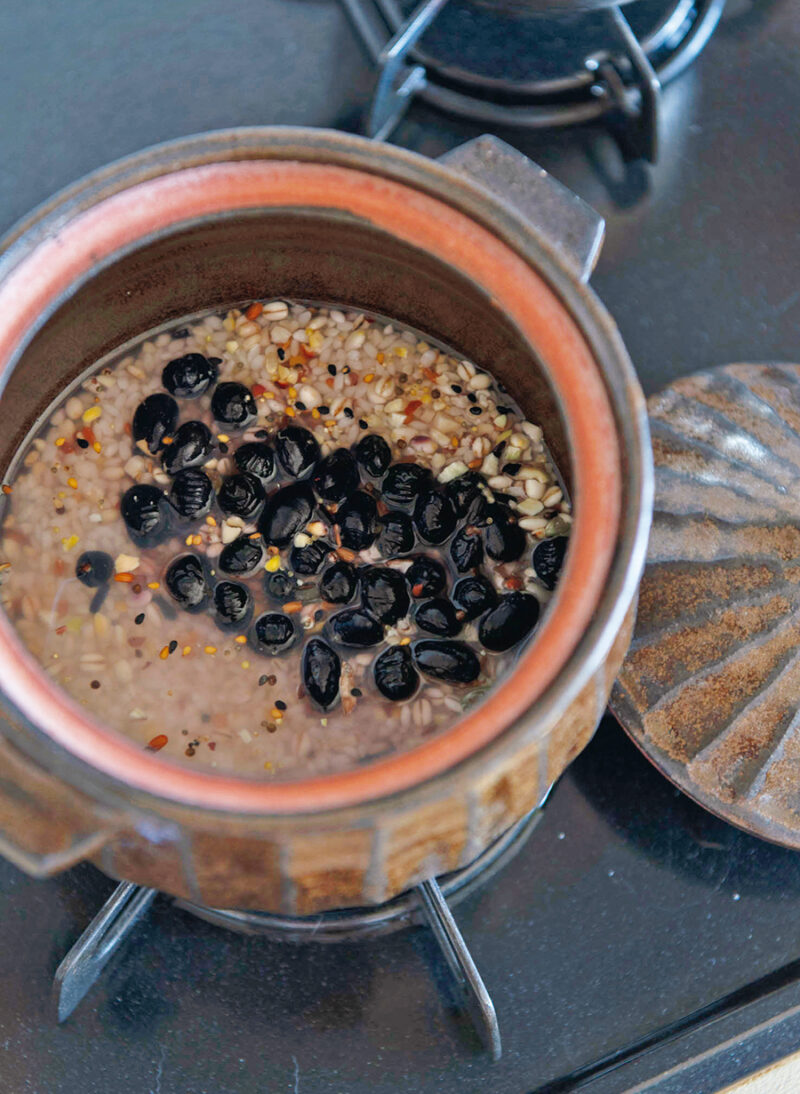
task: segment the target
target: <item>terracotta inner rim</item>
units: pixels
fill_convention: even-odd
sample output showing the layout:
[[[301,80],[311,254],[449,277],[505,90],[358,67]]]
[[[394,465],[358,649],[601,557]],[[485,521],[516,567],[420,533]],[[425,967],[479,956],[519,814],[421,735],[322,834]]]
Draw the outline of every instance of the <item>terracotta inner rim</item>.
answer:
[[[65,291],[101,261],[155,233],[173,230],[189,220],[247,208],[310,207],[342,209],[439,257],[482,286],[521,330],[547,368],[561,400],[573,454],[576,507],[572,544],[555,605],[513,673],[473,711],[448,731],[410,751],[356,770],[279,785],[185,769],[151,754],[91,718],[47,676],[22,645],[4,613],[0,612],[0,682],[9,699],[31,722],[80,759],[124,783],[166,798],[235,812],[302,813],[345,806],[395,793],[435,776],[473,754],[521,716],[554,680],[588,626],[604,587],[617,541],[621,502],[620,452],[612,411],[592,353],[574,321],[545,282],[525,261],[486,229],[445,203],[392,180],[344,167],[281,160],[220,162],[176,171],[118,192],[76,218],[36,247],[0,286],[0,385],[5,386],[15,352],[38,317]]]

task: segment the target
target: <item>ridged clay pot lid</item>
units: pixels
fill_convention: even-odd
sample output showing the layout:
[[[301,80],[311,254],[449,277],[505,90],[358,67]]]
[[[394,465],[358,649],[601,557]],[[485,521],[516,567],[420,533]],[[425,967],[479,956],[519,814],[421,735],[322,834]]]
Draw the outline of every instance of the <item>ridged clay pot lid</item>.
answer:
[[[678,787],[710,811],[760,837],[800,849],[800,364],[736,364],[701,372],[678,380],[648,402],[656,474],[654,516],[633,641],[612,694],[612,710],[636,744]]]

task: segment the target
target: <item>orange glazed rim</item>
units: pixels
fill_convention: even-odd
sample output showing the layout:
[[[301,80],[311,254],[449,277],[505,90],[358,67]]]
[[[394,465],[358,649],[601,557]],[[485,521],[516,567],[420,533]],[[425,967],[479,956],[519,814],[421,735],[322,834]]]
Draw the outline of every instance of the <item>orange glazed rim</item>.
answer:
[[[124,785],[175,802],[240,813],[297,814],[345,807],[402,792],[447,772],[495,741],[543,696],[569,660],[592,621],[606,586],[620,531],[622,484],[620,445],[611,404],[593,354],[578,325],[540,274],[502,239],[446,201],[379,173],[334,163],[237,157],[187,166],[177,162],[154,177],[138,178],[62,220],[55,231],[43,233],[0,282],[0,392],[41,315],[49,314],[55,302],[120,252],[187,224],[238,210],[286,207],[342,210],[437,256],[481,286],[518,327],[546,368],[560,401],[571,447],[577,507],[566,566],[554,605],[512,673],[453,728],[407,752],[355,770],[281,784],[192,770],[150,753],[94,719],[54,684],[23,646],[6,616],[0,612],[0,683],[10,702],[33,726],[84,763]],[[15,252],[26,237],[18,235],[12,247]]]

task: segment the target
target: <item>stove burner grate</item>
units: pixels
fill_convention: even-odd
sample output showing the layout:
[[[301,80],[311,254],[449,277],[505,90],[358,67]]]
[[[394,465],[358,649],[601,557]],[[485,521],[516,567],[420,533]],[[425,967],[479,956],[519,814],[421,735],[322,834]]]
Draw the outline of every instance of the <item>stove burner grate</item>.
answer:
[[[526,0],[511,5],[490,0],[425,0],[412,12],[410,0],[341,0],[379,75],[368,125],[369,136],[387,140],[415,97],[439,109],[492,127],[507,126],[528,129],[565,126],[602,120],[616,136],[627,158],[656,159],[661,87],[682,72],[702,51],[718,22],[726,0],[637,0],[622,11],[617,4],[593,11],[540,11]]]
[[[242,933],[293,942],[328,942],[373,939],[411,925],[429,925],[449,970],[460,1001],[488,1052],[495,1060],[501,1057],[501,1038],[495,1009],[450,908],[506,865],[522,847],[541,818],[547,794],[538,807],[500,837],[467,867],[441,877],[425,880],[411,890],[374,909],[359,908],[334,910],[310,917],[286,917],[267,913],[210,908],[181,899],[174,899],[173,904],[213,924]],[[64,1021],[84,998],[111,959],[149,909],[159,892],[123,881],[118,886],[59,965],[54,978],[59,1021]]]

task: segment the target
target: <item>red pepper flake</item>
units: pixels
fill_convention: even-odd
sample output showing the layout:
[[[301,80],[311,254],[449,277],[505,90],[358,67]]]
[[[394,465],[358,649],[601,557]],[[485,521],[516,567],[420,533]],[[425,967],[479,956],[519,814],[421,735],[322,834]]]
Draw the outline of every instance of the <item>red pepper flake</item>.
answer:
[[[208,748],[213,752],[216,748],[216,742],[211,741],[213,742],[208,742]]]
[[[421,400],[413,399],[407,404],[404,412],[405,416],[405,423],[408,424],[412,421],[418,409],[423,405]]]
[[[523,582],[521,578],[517,576],[513,576],[506,579],[504,582],[505,587],[511,590],[520,590],[523,586]]]
[[[300,352],[309,360],[314,358],[318,356],[318,354],[306,344],[300,344]]]
[[[53,565],[53,571],[55,576],[59,577],[63,576],[66,568],[64,563],[61,558],[56,558]]]
[[[418,583],[413,585],[411,590],[412,594],[415,598],[422,596],[424,590],[424,586],[422,583]]]
[[[58,635],[62,635],[65,633],[66,629],[66,625],[61,625],[63,626],[60,626],[55,629],[55,633]]]
[[[7,484],[2,484],[2,490],[3,494],[8,495],[12,494],[12,487]]]
[[[434,384],[438,382],[438,378],[436,374],[433,370],[428,367],[423,367],[422,371],[424,375],[428,380]]]
[[[114,579],[116,582],[125,583],[133,583],[135,580],[135,574],[128,572],[123,572],[115,574]]]
[[[252,387],[252,393],[255,398],[258,398],[264,395],[267,391],[266,387],[260,384],[254,384]]]
[[[263,304],[259,302],[255,302],[246,309],[245,314],[246,319],[253,320],[260,316],[263,311]]]
[[[130,436],[132,434],[132,430],[131,425],[129,422],[125,422],[123,428],[125,433]]]
[[[157,752],[167,745],[168,741],[167,735],[163,734],[159,734],[151,739],[146,747],[150,751]]]

